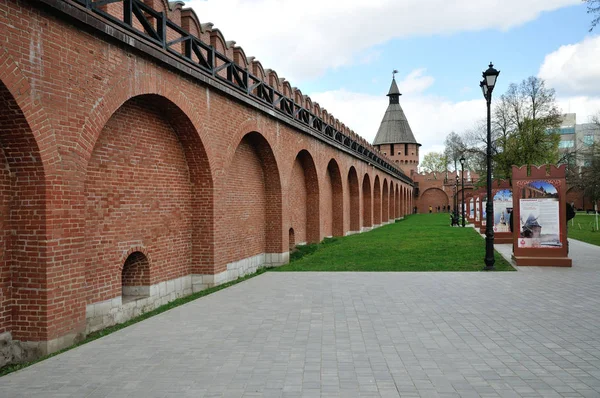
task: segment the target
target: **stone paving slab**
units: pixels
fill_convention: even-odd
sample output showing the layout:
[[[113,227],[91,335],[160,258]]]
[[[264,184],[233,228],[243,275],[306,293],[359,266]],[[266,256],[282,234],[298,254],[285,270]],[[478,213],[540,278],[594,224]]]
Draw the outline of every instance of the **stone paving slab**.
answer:
[[[0,397],[314,397],[600,397],[600,264],[588,266],[527,272],[479,273],[267,273],[195,301],[0,379]],[[592,247],[590,261],[600,258]]]

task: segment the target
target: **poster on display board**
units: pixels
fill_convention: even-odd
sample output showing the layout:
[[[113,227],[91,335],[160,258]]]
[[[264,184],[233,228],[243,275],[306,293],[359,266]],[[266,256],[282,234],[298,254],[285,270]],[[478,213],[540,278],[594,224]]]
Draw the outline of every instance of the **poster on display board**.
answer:
[[[519,232],[518,247],[523,248],[562,248],[562,243],[560,240],[560,220],[559,197],[556,187],[548,181],[542,180],[537,180],[529,183],[522,188],[519,202],[520,218],[519,223],[520,227]]]
[[[511,189],[503,189],[498,191],[497,191],[493,198],[494,210],[494,232],[510,232],[510,218],[513,206],[513,200],[512,193]]]
[[[475,216],[476,222],[480,222],[480,214],[479,207],[480,199],[478,196],[475,200]]]
[[[482,226],[486,226],[486,220],[487,212],[486,208],[487,202],[487,198],[484,200],[482,200],[482,207],[481,205],[482,211],[482,217],[481,224]]]

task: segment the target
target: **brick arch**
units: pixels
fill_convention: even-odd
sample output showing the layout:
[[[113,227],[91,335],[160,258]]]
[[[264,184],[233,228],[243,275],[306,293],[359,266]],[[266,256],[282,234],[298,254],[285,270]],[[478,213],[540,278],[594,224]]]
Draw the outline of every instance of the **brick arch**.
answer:
[[[260,123],[255,119],[248,119],[237,126],[230,139],[228,140],[229,144],[226,151],[222,155],[222,169],[227,170],[230,166],[239,145],[244,137],[250,132],[257,132],[263,137],[270,148],[271,155],[274,157],[274,162],[278,165],[283,165],[287,163],[284,160],[285,153],[282,151],[278,151],[275,149],[274,140],[276,140],[277,132],[274,130],[269,130],[264,124]]]
[[[390,217],[389,216],[389,196],[390,192],[389,191],[387,178],[383,178],[382,191],[382,222],[388,222]]]
[[[225,264],[265,253],[281,253],[283,249],[282,194],[279,167],[272,147],[264,135],[256,131],[251,131],[246,133],[236,145],[234,155],[225,172],[224,183],[224,213],[222,220],[227,235],[220,237],[224,242],[223,248]]]
[[[373,225],[379,225],[382,223],[381,214],[382,207],[381,192],[381,188],[380,179],[377,174],[374,181],[373,196]]]
[[[198,111],[201,107],[196,104],[185,95],[183,91],[178,90],[176,86],[165,83],[168,79],[153,75],[151,77],[140,71],[133,76],[129,74],[109,87],[99,95],[100,100],[93,106],[83,124],[80,136],[76,144],[79,148],[77,152],[82,154],[81,158],[75,166],[85,171],[95,145],[104,127],[110,118],[128,101],[133,98],[145,95],[157,95],[166,99],[188,118],[199,137],[198,141],[202,146],[202,151],[205,155],[211,176],[211,180],[214,180],[213,170],[215,157],[210,146],[205,145],[209,140],[208,134],[203,126],[202,115]]]
[[[419,206],[418,211],[421,213],[429,213],[429,206],[431,206],[433,212],[437,212],[436,211],[437,206],[448,206],[450,200],[447,195],[441,188],[427,188],[421,195],[419,199]]]
[[[134,251],[128,255],[121,268],[121,295],[124,302],[142,296],[147,297],[149,294],[149,287],[151,283],[150,276],[151,261],[147,255],[141,251]]]
[[[401,214],[400,201],[400,191],[399,193],[400,188],[398,184],[396,182],[395,196],[394,200],[395,206],[395,216],[397,219],[403,216],[402,212]]]
[[[404,186],[403,189],[403,195],[402,199],[403,211],[405,215],[409,213],[411,209],[409,209],[408,196],[408,190],[406,186]]]
[[[288,211],[290,228],[294,228],[294,237],[296,242],[302,242],[315,243],[320,241],[320,232],[319,193],[319,185],[317,171],[312,155],[305,149],[299,151],[294,161],[288,182]]]
[[[331,159],[327,166],[327,178],[330,180],[332,193],[331,210],[330,208],[331,214],[332,236],[344,236],[344,225],[343,202],[343,185],[339,165],[335,159]]]
[[[120,295],[120,274],[113,269],[122,266],[121,256],[132,247],[145,247],[152,251],[154,260],[149,267],[149,283],[154,284],[211,268],[214,261],[213,203],[212,180],[209,163],[198,133],[192,122],[178,106],[165,97],[153,94],[135,96],[125,102],[107,121],[98,138],[87,164],[84,183],[85,255],[85,269],[88,304],[101,301]]]
[[[390,184],[389,205],[390,213],[389,215],[389,219],[392,220],[396,218],[395,197],[394,182],[390,180]]]
[[[22,132],[31,136],[32,144],[34,144],[37,152],[36,158],[40,159],[41,171],[46,175],[53,173],[53,168],[60,161],[60,157],[58,153],[51,123],[51,119],[48,115],[40,100],[34,100],[35,96],[31,93],[31,86],[28,79],[23,73],[11,57],[6,49],[0,46],[0,83],[12,98],[14,102],[15,110],[25,122],[27,126]]]
[[[349,209],[350,231],[360,231],[360,195],[358,175],[354,166],[351,166],[348,172],[348,185],[349,205]]]
[[[16,66],[6,83],[0,79],[0,333],[11,332],[13,339],[28,341],[45,340],[47,311],[46,305],[48,285],[46,263],[42,259],[46,254],[45,243],[47,234],[46,225],[46,177],[43,160],[37,138],[21,105],[27,106],[30,102],[12,94],[13,91],[29,87],[18,76]],[[8,61],[4,60],[0,72],[9,71]]]
[[[152,260],[151,255],[146,247],[142,245],[131,245],[128,250],[123,251],[123,253],[120,258],[120,261],[118,265],[119,270],[122,270],[125,262],[129,256],[135,252],[139,252],[141,253],[148,259],[149,263],[152,263]]]
[[[363,227],[372,227],[372,192],[370,178],[368,173],[365,173],[362,184],[363,202]]]

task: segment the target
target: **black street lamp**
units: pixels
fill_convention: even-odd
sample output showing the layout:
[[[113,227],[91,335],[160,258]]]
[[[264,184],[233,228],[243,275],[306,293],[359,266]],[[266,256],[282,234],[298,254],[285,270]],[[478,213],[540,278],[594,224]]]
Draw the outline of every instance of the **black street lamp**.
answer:
[[[455,188],[455,199],[454,216],[456,221],[456,225],[459,226],[458,221],[458,181],[459,183],[458,173],[456,173]]]
[[[464,189],[464,165],[466,160],[463,155],[460,159],[461,169],[461,189],[462,195],[461,193],[462,199],[461,208],[462,222],[462,226],[464,229],[465,225],[465,210]]]
[[[492,165],[491,142],[491,105],[492,93],[498,76],[500,72],[494,68],[490,61],[489,67],[486,71],[482,73],[483,80],[479,83],[487,103],[487,149],[486,153],[487,163],[487,190],[486,213],[486,241],[485,270],[495,270],[494,265],[495,261],[494,254],[493,210],[492,185]]]

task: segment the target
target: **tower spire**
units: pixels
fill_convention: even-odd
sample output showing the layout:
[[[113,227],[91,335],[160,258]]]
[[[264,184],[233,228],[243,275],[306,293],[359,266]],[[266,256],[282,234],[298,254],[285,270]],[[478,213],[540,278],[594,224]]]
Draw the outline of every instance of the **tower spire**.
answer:
[[[393,73],[393,77],[390,89],[387,95],[389,98],[389,103],[392,104],[399,104],[399,96],[403,95],[399,92],[399,90],[395,80],[395,74],[399,72],[398,71],[394,69],[392,75]]]

